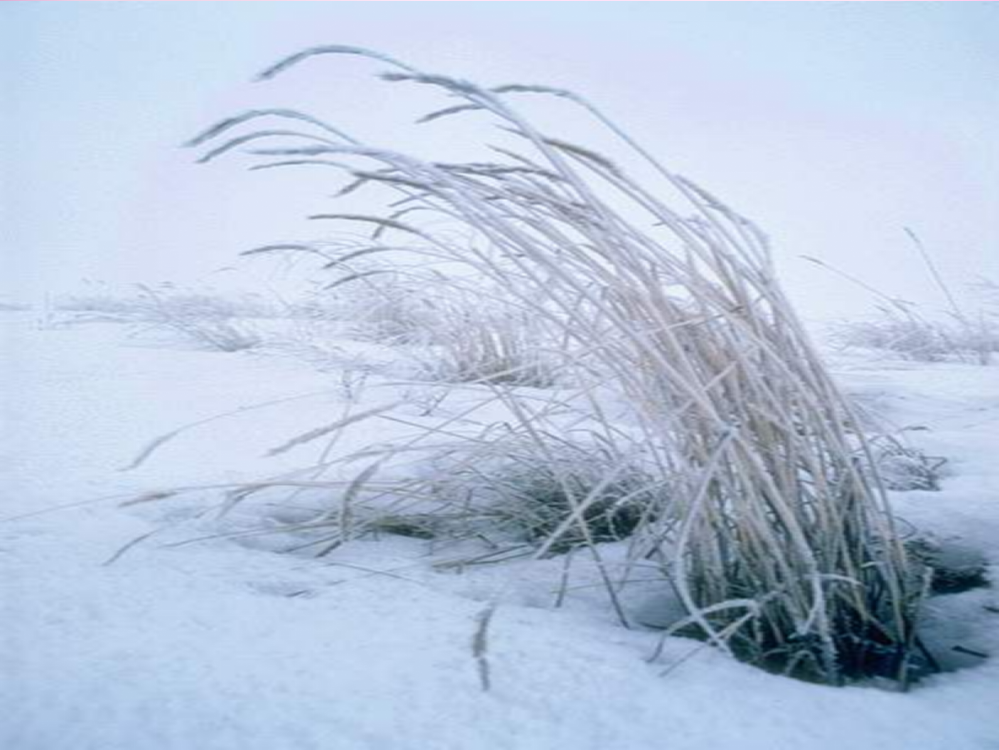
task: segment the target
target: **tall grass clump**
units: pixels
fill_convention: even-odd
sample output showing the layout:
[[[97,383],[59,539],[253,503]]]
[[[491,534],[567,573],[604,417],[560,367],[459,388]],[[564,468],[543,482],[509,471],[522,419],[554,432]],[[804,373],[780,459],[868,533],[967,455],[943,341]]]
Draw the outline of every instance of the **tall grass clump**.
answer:
[[[490,158],[472,162],[432,161],[400,151],[374,147],[311,115],[289,110],[254,110],[221,122],[192,141],[195,146],[210,144],[201,162],[246,146],[267,168],[324,163],[342,172],[346,192],[369,191],[371,209],[365,213],[329,213],[322,219],[372,228],[371,246],[449,259],[502,292],[509,303],[559,332],[585,380],[613,392],[625,403],[628,429],[640,433],[646,469],[666,492],[650,493],[630,540],[630,563],[647,578],[649,562],[657,566],[689,615],[673,631],[696,635],[748,662],[799,677],[831,684],[874,675],[908,682],[914,660],[916,613],[924,578],[901,545],[870,452],[849,404],[829,376],[779,285],[764,233],[710,192],[666,167],[591,103],[570,91],[535,85],[482,86],[448,76],[428,74],[375,52],[332,45],[306,50],[267,69],[260,79],[271,79],[319,55],[360,55],[389,66],[381,80],[397,86],[421,86],[445,96],[445,106],[422,119],[428,122],[474,113],[498,123],[502,145],[490,145]],[[615,160],[540,130],[512,102],[526,96],[542,96],[582,110],[626,148],[627,157],[652,176],[648,188]],[[569,511],[560,527],[580,522],[607,493],[575,490],[555,468],[548,478]],[[592,410],[611,444],[618,434],[594,396]],[[280,129],[250,130],[263,118],[284,120]],[[517,427],[527,440],[537,436],[527,415]],[[596,486],[613,486],[614,470]]]

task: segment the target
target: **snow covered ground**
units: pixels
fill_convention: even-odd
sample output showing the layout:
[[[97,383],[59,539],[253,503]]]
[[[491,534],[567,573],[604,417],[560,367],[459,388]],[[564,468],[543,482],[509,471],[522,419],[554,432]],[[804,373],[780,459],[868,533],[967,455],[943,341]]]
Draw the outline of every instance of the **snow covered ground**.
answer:
[[[958,654],[952,647],[999,654],[999,597],[992,588],[934,598],[929,608],[927,631],[955,666],[975,666],[931,677],[905,695],[872,687],[827,688],[767,674],[686,639],[670,638],[657,662],[648,662],[661,637],[651,629],[623,629],[587,587],[573,588],[563,608],[552,606],[562,564],[553,560],[481,567],[460,574],[433,569],[416,540],[394,537],[354,543],[323,559],[273,552],[266,544],[225,537],[178,545],[212,529],[210,520],[191,521],[191,502],[164,501],[123,508],[115,501],[164,487],[255,479],[297,465],[295,455],[260,458],[269,447],[335,417],[355,395],[347,379],[289,357],[208,352],[148,345],[113,323],[38,329],[29,313],[3,313],[3,502],[0,508],[0,748],[7,750],[493,750],[769,749],[960,750],[999,748],[999,661]],[[942,491],[897,493],[898,513],[923,531],[980,549],[999,565],[999,369],[950,364],[918,365],[854,356],[835,360],[842,382],[910,434],[913,444],[950,460]],[[120,471],[153,437],[228,410],[236,414],[194,429],[166,445],[134,472]],[[484,691],[473,644],[484,612],[495,605],[482,650],[492,686]],[[162,529],[109,565],[104,564],[129,541]],[[255,410],[237,409],[291,396],[302,398]],[[374,388],[373,405],[394,395]]]

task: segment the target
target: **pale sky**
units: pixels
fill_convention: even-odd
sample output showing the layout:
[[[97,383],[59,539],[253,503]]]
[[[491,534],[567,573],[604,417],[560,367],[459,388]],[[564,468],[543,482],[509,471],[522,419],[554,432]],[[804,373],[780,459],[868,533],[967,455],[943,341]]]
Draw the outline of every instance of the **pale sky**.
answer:
[[[238,278],[251,284],[257,271],[212,272],[232,264],[239,251],[258,244],[315,237],[321,228],[300,218],[328,205],[336,185],[299,173],[243,172],[237,162],[199,167],[178,144],[212,121],[247,107],[286,106],[309,110],[381,145],[449,158],[449,147],[465,147],[447,128],[414,130],[410,120],[440,103],[426,92],[403,92],[374,82],[377,66],[363,60],[324,59],[267,84],[250,84],[252,75],[287,53],[322,42],[372,47],[431,70],[488,83],[547,83],[579,90],[611,113],[669,165],[701,182],[769,230],[784,283],[807,317],[856,313],[873,300],[798,256],[814,255],[889,293],[939,307],[943,303],[901,229],[909,225],[921,236],[956,289],[982,275],[999,281],[999,3],[554,3],[228,2],[126,3],[2,2],[0,8],[2,249],[4,297],[71,291],[84,278],[114,282]],[[549,131],[587,134],[573,111],[548,109],[539,113]]]

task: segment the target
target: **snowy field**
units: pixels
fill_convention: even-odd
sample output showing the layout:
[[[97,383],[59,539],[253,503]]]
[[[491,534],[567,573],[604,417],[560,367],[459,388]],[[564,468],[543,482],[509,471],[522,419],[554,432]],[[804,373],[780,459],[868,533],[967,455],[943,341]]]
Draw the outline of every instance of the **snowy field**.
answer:
[[[375,367],[361,391],[347,374],[274,352],[219,353],[133,336],[124,324],[37,327],[31,313],[3,313],[3,517],[0,527],[3,633],[0,643],[0,748],[7,750],[548,750],[743,749],[976,750],[999,749],[999,661],[969,654],[999,653],[999,600],[993,587],[936,597],[927,606],[925,638],[951,671],[927,678],[905,694],[870,685],[834,689],[771,675],[689,639],[663,637],[653,626],[620,627],[582,568],[558,608],[554,606],[564,565],[557,558],[473,567],[460,572],[441,566],[424,541],[386,534],[352,543],[323,558],[283,552],[265,537],[224,534],[250,521],[196,516],[219,492],[122,507],[120,501],[163,488],[248,481],[293,469],[302,459],[295,451],[264,459],[267,450],[305,430],[412,393]],[[907,434],[914,446],[948,460],[941,491],[893,493],[897,513],[922,533],[985,552],[994,567],[999,558],[999,369],[958,364],[915,364],[855,353],[831,359],[840,384]],[[227,411],[233,415],[192,429],[163,445],[135,471],[121,471],[152,438]],[[245,407],[296,396],[300,398],[249,411]],[[376,443],[382,436],[362,433],[353,439]],[[150,532],[149,537],[117,556],[124,546]]]
[[[11,117],[0,118],[0,477],[0,750],[999,750],[999,221],[999,86],[999,3],[269,3],[0,3],[0,71]]]

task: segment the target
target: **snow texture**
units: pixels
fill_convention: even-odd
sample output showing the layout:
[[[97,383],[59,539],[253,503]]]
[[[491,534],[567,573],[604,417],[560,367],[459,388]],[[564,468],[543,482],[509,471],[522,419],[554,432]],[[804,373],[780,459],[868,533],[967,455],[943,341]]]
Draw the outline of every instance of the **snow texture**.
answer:
[[[162,487],[252,479],[295,466],[295,456],[260,457],[282,440],[335,418],[348,395],[336,376],[284,357],[147,347],[112,324],[37,328],[28,314],[11,312],[0,317],[5,355],[2,434],[3,502],[0,529],[0,747],[9,750],[592,750],[832,750],[982,750],[999,748],[999,660],[960,655],[952,646],[999,655],[999,599],[992,588],[934,598],[927,623],[935,646],[953,652],[952,667],[968,667],[934,676],[904,695],[872,685],[833,689],[766,674],[691,640],[670,638],[655,663],[648,660],[662,636],[651,628],[624,629],[613,620],[604,600],[585,587],[573,588],[564,607],[552,607],[562,563],[548,559],[446,574],[427,565],[419,541],[395,537],[353,543],[327,559],[276,553],[265,543],[224,537],[179,545],[213,529],[209,520],[191,521],[192,502],[164,501],[122,508],[116,501]],[[994,566],[999,559],[999,370],[951,364],[920,365],[855,358],[836,363],[844,384],[909,433],[914,444],[929,453],[950,458],[942,492],[916,491],[896,494],[898,513],[922,531],[983,550]],[[150,439],[187,423],[254,404],[299,395],[303,398],[208,423],[165,445],[137,471],[119,472]],[[157,532],[109,565],[104,563],[124,545],[148,532]],[[475,643],[482,615],[495,604],[488,631]],[[373,407],[394,396],[388,385],[370,397]],[[482,661],[488,666],[491,688],[481,688]]]

